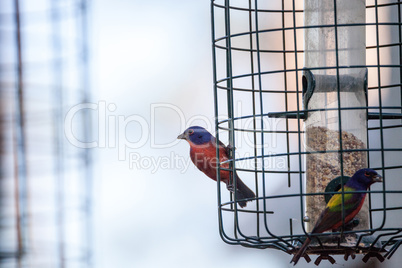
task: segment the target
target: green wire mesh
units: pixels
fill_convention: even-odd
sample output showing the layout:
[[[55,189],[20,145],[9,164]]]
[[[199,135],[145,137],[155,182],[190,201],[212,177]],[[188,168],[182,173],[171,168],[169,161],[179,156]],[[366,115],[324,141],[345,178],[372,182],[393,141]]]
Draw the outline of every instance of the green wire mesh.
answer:
[[[220,234],[225,243],[256,248],[275,248],[290,254],[295,252],[306,237],[305,197],[311,195],[325,195],[321,192],[305,193],[305,156],[310,153],[304,150],[305,141],[304,122],[309,111],[303,102],[308,96],[308,82],[312,81],[303,65],[303,33],[306,28],[303,22],[303,1],[286,0],[268,1],[211,1],[216,136],[232,148],[231,172],[236,171],[241,179],[256,193],[256,199],[243,208],[237,205],[236,198],[218,183],[218,201]],[[320,259],[329,258],[327,254],[343,254],[347,257],[359,253],[365,253],[364,261],[373,256],[379,259],[390,258],[401,244],[402,219],[402,182],[401,178],[402,164],[401,122],[402,116],[402,12],[401,1],[392,1],[381,3],[366,1],[367,20],[365,24],[367,35],[366,51],[367,55],[367,64],[359,67],[367,72],[365,87],[368,106],[363,109],[367,112],[367,148],[356,151],[368,153],[367,167],[375,169],[385,178],[383,184],[371,187],[368,196],[369,229],[350,230],[346,225],[342,232],[321,234],[311,246],[309,253],[321,254]],[[342,239],[349,236],[355,236],[354,242],[345,246]],[[314,27],[346,27],[352,25],[337,25],[335,21],[333,25],[318,25]],[[351,67],[338,65],[332,68],[337,71],[339,80],[339,70]],[[340,110],[362,109],[357,106]],[[341,150],[335,152],[341,154],[346,153]],[[338,93],[341,86],[338,82]],[[331,153],[325,151],[316,153]]]

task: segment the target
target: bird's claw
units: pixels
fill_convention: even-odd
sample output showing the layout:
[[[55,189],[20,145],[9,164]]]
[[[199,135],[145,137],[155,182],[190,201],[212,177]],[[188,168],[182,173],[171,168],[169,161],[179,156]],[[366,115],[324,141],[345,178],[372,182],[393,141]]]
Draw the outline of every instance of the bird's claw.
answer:
[[[236,147],[232,146],[234,145],[228,144],[226,147],[229,149],[236,149]]]
[[[231,191],[229,192],[234,192],[235,188],[233,184],[227,184],[227,190]]]

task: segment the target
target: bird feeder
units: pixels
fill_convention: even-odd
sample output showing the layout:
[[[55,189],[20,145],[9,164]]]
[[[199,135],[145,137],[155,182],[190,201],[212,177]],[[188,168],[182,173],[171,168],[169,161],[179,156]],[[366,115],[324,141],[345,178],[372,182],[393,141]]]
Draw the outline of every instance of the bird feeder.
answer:
[[[218,183],[218,200],[220,235],[225,242],[255,248],[275,248],[290,254],[295,253],[309,234],[332,194],[342,189],[348,178],[361,168],[372,168],[383,176],[385,182],[371,187],[359,213],[349,224],[344,221],[340,229],[313,236],[313,241],[305,253],[318,255],[316,265],[324,259],[335,262],[331,255],[344,255],[345,259],[356,254],[364,254],[363,262],[374,256],[382,261],[392,256],[402,242],[402,205],[396,201],[402,197],[402,184],[399,179],[402,168],[402,149],[400,144],[402,111],[402,13],[400,0],[380,4],[376,1],[324,0],[320,1],[310,0],[245,1],[211,0],[215,107],[217,137],[230,146],[231,154],[230,167],[256,194],[256,198],[244,208],[239,208],[237,197],[230,194]]]
[[[309,154],[306,155],[306,191],[310,193],[324,192],[330,181],[339,176],[351,176],[360,169],[367,167],[367,91],[367,69],[360,67],[353,68],[350,66],[366,66],[366,29],[363,25],[366,20],[366,12],[365,1],[333,0],[316,1],[312,0],[305,0],[305,6],[304,20],[306,28],[304,32],[305,61],[304,65],[306,69],[302,77],[303,93],[303,105],[306,112],[304,126],[306,138],[305,149]],[[309,233],[325,207],[324,196],[312,195],[306,197],[306,219]],[[358,229],[368,229],[369,224],[368,215],[368,204],[367,199],[358,216],[359,220]],[[343,27],[334,27],[335,23],[341,25],[351,25]]]

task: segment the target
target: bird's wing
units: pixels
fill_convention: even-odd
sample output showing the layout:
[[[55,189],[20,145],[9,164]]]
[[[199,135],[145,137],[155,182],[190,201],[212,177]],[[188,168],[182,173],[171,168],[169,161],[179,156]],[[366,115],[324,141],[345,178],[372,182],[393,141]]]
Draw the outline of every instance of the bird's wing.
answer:
[[[230,159],[231,159],[230,154],[231,156],[231,149],[232,147],[230,145],[226,146],[219,140],[218,139],[218,144],[219,148],[223,148],[227,158]],[[213,138],[211,141],[214,145],[215,147],[216,145],[216,138]]]
[[[349,191],[354,191],[356,190],[350,187],[344,186],[343,203],[344,201],[345,211],[347,210],[356,208],[359,204],[360,199],[359,198],[359,194],[351,193],[345,193]],[[335,194],[330,200],[327,204],[326,208],[330,209],[328,210],[333,212],[336,211],[341,211],[342,209],[342,194]],[[342,190],[337,191],[341,193]]]
[[[325,209],[321,214],[312,232],[315,233],[321,233],[334,228],[342,224],[342,194],[335,194],[330,200],[327,205]],[[361,195],[358,193],[344,193],[344,216],[345,218],[353,212],[357,210],[361,204]],[[355,191],[351,187],[344,186],[344,192],[351,191]]]
[[[326,207],[324,211],[321,214],[315,225],[315,226],[312,231],[312,233],[321,233],[331,229],[332,226],[336,224],[340,220],[341,216],[341,212],[337,211],[330,211],[328,207]]]

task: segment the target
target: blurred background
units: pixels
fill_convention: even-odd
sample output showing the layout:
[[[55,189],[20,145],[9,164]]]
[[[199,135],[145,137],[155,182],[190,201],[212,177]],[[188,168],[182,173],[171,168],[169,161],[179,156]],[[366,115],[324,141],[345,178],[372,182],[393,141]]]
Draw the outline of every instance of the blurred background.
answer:
[[[188,144],[175,139],[189,125],[200,125],[214,132],[214,116],[210,13],[210,1],[188,0],[161,1],[49,0],[22,1],[4,0],[0,2],[0,61],[1,127],[0,232],[0,267],[247,267],[289,267],[290,256],[276,250],[260,250],[228,245],[221,240],[218,231],[216,184],[195,168],[190,161]],[[379,263],[372,259],[365,265],[357,255],[356,260],[346,262],[338,257],[336,266],[355,267],[380,267]],[[401,249],[391,259],[384,262],[382,267],[397,267],[402,260]],[[298,267],[314,267],[302,260]],[[320,267],[330,267],[324,260]]]

